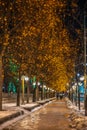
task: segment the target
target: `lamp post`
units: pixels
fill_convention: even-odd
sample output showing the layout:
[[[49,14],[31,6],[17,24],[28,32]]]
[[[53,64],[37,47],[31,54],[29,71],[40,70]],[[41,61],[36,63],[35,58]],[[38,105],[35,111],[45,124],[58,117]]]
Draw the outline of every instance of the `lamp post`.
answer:
[[[80,111],[80,89],[81,83],[79,81],[78,86],[78,105]]]
[[[28,84],[29,78],[25,76],[25,80],[27,85],[27,103],[29,103],[29,82]]]
[[[24,82],[29,80],[29,78],[23,75],[21,78],[22,88],[22,104],[24,104]],[[29,98],[28,101],[29,103]]]
[[[77,82],[75,83],[76,89],[76,94],[75,101],[77,107],[78,102],[77,98],[78,100],[78,87]]]
[[[82,98],[84,94],[84,85],[83,84],[84,80],[84,76],[81,76],[80,79],[80,85],[79,83],[80,86],[78,87],[82,87],[79,89],[82,89],[78,91],[80,91],[80,98]]]
[[[71,91],[72,96],[72,104],[73,102],[73,86],[71,90],[72,92]]]
[[[21,78],[22,84],[22,104],[24,104],[24,81],[25,77],[24,74]]]
[[[80,109],[80,100],[81,100],[80,96],[81,90],[80,91],[82,77],[80,73],[77,73],[76,76],[76,85],[77,83],[76,88],[76,94],[77,92],[76,97],[77,101],[76,102],[76,107],[78,104],[79,111]],[[75,65],[78,66],[82,64],[84,63],[79,63],[81,64]]]
[[[45,90],[46,98],[47,100],[47,86]]]
[[[46,85],[43,85],[43,89],[44,99],[46,98]]]
[[[0,56],[0,112],[2,109],[2,91],[3,79],[3,75],[2,77],[3,73],[2,60],[2,56]]]
[[[87,25],[86,26],[87,19],[86,12],[84,10],[84,66],[85,64],[84,69],[84,79],[85,77],[84,81],[85,93],[85,116],[87,116],[87,73],[86,75],[87,71],[86,67],[87,59],[87,47],[86,43],[87,31],[86,33]]]
[[[36,82],[33,82],[33,102],[37,101],[36,100]]]
[[[41,93],[41,100],[43,100],[43,85],[40,85]]]
[[[48,98],[50,98],[50,88],[48,88]]]
[[[81,81],[82,81],[81,78],[83,77],[78,77],[77,80],[77,86],[76,84],[77,88],[76,86],[77,90],[76,88],[77,94],[77,98],[76,107],[77,105],[78,103],[78,107],[80,111],[80,95],[81,91],[80,88],[82,84]],[[79,76],[80,76],[80,75],[79,74]]]
[[[39,98],[39,90],[40,82],[37,82],[36,91],[36,99],[38,102]]]

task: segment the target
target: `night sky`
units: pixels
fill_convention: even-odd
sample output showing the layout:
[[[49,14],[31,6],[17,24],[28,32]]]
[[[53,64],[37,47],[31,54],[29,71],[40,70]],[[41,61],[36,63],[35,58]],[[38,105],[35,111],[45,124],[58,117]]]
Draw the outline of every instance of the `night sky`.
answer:
[[[84,5],[86,4],[86,0],[78,0],[78,4],[81,9],[84,9]]]

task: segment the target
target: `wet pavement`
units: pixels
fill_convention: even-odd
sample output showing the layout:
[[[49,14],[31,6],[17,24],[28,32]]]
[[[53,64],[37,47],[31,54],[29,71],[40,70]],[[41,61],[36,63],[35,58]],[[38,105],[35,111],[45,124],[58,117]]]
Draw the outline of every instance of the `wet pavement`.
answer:
[[[69,110],[66,106],[65,102],[63,101],[57,101],[53,102],[45,106],[39,110],[38,110],[34,112],[30,113],[30,115],[29,115],[21,120],[20,120],[13,124],[9,126],[5,129],[5,128],[2,130],[71,130],[69,126],[69,121],[67,117],[67,115],[70,111]]]

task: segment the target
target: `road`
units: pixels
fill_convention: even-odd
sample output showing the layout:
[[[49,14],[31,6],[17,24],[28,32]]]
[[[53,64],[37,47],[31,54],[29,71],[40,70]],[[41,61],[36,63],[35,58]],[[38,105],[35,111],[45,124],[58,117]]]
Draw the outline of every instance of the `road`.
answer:
[[[68,112],[69,114],[69,109],[67,109],[67,108],[64,101],[60,100],[62,101],[56,101],[45,106],[39,110],[36,111],[31,113],[30,115],[21,120],[20,120],[14,124],[13,124],[6,129],[6,130],[10,129],[8,130],[72,130],[69,127],[69,121],[67,117]]]

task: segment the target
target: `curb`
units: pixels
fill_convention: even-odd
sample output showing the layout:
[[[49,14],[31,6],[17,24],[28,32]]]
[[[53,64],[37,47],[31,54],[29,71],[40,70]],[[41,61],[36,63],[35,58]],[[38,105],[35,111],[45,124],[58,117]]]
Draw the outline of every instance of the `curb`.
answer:
[[[22,107],[26,110],[31,111],[35,108],[40,106],[38,103],[37,105],[30,107]]]
[[[51,101],[55,100],[55,98],[50,98],[52,99],[48,99],[44,101],[45,100],[41,101],[37,101],[38,104],[43,105]]]
[[[40,101],[36,102],[41,105],[43,105],[49,102],[50,101],[46,101],[38,102]]]
[[[18,111],[20,112],[16,112],[11,115],[9,115],[0,119],[0,124],[1,124],[14,118],[24,114],[24,111]]]
[[[12,115],[8,115],[4,117],[0,118],[0,125],[4,123],[17,117],[25,114],[24,109],[25,110],[26,110],[31,112],[32,110],[43,105],[44,105],[49,102],[54,100],[55,99],[50,99],[49,101],[48,99],[44,101],[38,101],[36,105],[29,107],[22,107],[24,110],[21,110],[11,114]]]

